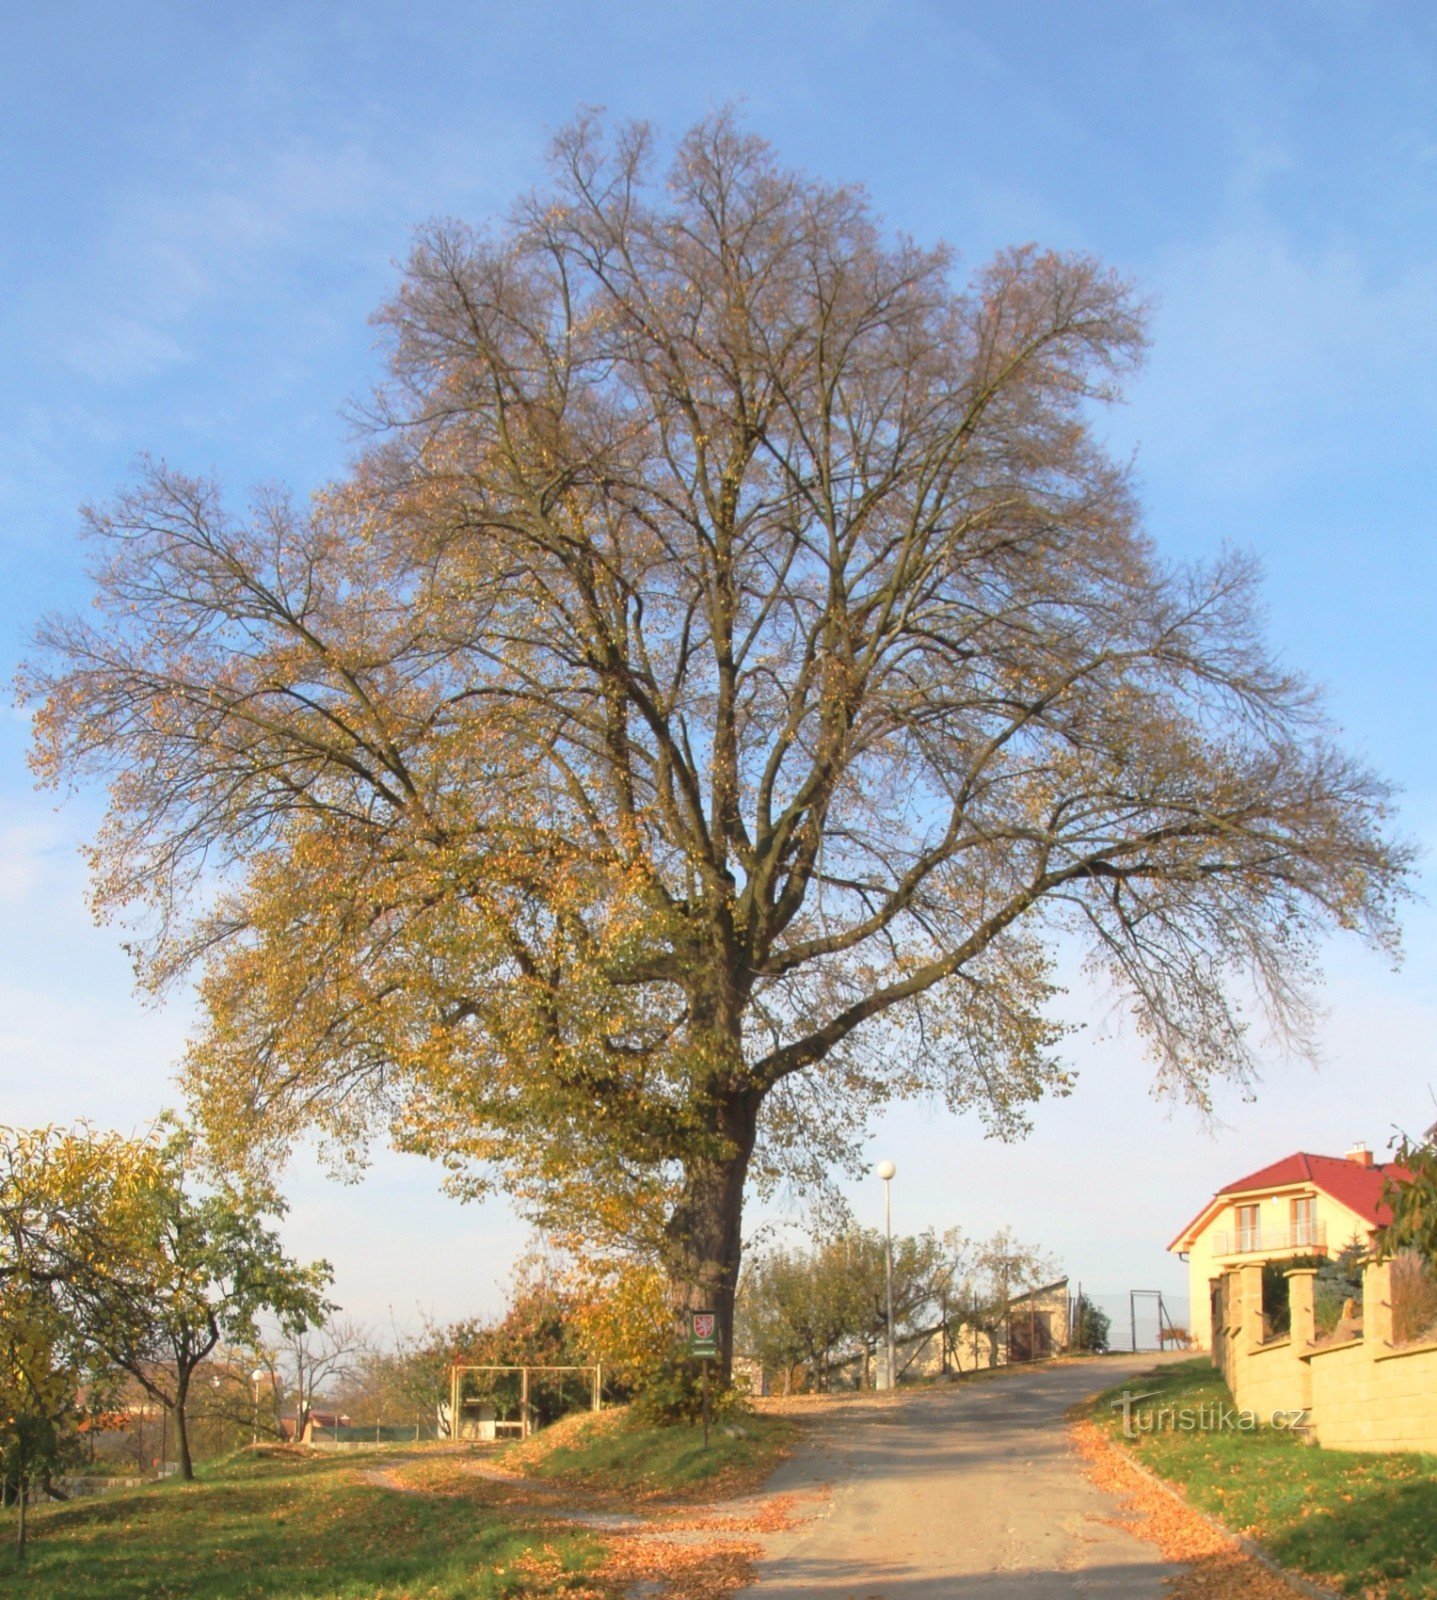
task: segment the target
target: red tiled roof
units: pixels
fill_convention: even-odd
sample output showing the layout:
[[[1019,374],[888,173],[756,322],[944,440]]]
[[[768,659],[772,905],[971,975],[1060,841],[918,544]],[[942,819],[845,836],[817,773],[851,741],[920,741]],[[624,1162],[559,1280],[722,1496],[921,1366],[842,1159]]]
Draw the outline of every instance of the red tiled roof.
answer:
[[[1380,1202],[1387,1178],[1403,1181],[1410,1179],[1411,1172],[1395,1163],[1364,1166],[1352,1159],[1298,1152],[1219,1189],[1218,1194],[1241,1193],[1296,1184],[1310,1183],[1327,1193],[1375,1227],[1384,1225],[1391,1220],[1391,1210]]]
[[[1349,1158],[1297,1152],[1224,1186],[1174,1240],[1168,1249],[1185,1248],[1183,1241],[1196,1233],[1220,1197],[1309,1184],[1324,1191],[1376,1229],[1391,1220],[1390,1208],[1382,1203],[1382,1194],[1388,1177],[1400,1182],[1410,1180],[1411,1172],[1397,1163],[1363,1165]]]

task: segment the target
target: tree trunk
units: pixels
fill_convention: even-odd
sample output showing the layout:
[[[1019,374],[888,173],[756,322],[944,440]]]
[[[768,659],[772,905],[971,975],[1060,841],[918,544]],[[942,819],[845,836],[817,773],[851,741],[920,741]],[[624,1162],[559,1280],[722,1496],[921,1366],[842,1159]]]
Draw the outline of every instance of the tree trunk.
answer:
[[[183,1481],[193,1481],[194,1474],[188,1435],[187,1413],[186,1409],[190,1374],[182,1370],[178,1375],[173,1410],[176,1432],[176,1446],[179,1475]]]
[[[27,1477],[24,1442],[22,1435],[19,1448],[18,1493],[17,1560],[21,1562],[25,1561],[27,1529],[26,1519],[27,1507]]]
[[[690,1312],[709,1309],[716,1314],[720,1380],[726,1387],[732,1375],[735,1294],[740,1266],[742,1209],[745,1180],[754,1145],[761,1095],[760,1091],[732,1091],[718,1100],[714,1116],[714,1131],[723,1151],[693,1160],[686,1169],[683,1194],[666,1226],[666,1263],[676,1324],[681,1337],[688,1338]]]

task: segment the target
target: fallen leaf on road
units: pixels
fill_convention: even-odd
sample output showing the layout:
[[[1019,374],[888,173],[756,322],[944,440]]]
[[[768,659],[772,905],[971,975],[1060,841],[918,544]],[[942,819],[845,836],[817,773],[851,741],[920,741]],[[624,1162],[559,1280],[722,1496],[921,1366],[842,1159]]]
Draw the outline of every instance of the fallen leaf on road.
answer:
[[[1091,1422],[1081,1421],[1074,1423],[1071,1434],[1091,1482],[1120,1498],[1121,1508],[1115,1522],[1137,1536],[1154,1544],[1166,1560],[1188,1564],[1189,1570],[1169,1582],[1173,1600],[1294,1600],[1304,1593],[1248,1555],[1232,1536],[1223,1534],[1197,1512],[1139,1472],[1116,1445]]]

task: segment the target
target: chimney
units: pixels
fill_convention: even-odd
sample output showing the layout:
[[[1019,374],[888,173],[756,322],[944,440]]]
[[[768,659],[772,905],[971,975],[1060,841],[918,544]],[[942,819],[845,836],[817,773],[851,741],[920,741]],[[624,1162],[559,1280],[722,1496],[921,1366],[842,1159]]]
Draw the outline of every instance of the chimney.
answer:
[[[1374,1159],[1371,1151],[1365,1143],[1358,1143],[1346,1152],[1346,1159],[1355,1163],[1360,1166],[1368,1168],[1374,1166]]]

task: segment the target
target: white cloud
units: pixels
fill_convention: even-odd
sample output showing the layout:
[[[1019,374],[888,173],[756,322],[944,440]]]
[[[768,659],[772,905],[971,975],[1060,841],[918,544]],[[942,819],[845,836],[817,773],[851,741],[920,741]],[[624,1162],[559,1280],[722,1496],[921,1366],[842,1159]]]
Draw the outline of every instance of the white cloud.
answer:
[[[64,849],[67,835],[57,821],[46,819],[0,825],[0,907],[17,910],[34,903],[41,889],[53,874],[57,857]]]
[[[1131,412],[1118,426],[1141,439],[1144,464],[1176,471],[1214,493],[1267,489],[1319,463],[1329,470],[1370,457],[1375,438],[1387,449],[1402,449],[1403,432],[1411,441],[1413,415],[1430,417],[1437,406],[1432,374],[1437,364],[1437,259],[1418,261],[1385,278],[1354,248],[1338,246],[1304,253],[1274,229],[1258,228],[1225,232],[1199,247],[1167,259],[1150,281],[1159,302],[1150,368],[1134,390]],[[1406,446],[1426,460],[1426,442]],[[1383,428],[1401,417],[1406,428]]]
[[[100,317],[89,327],[81,326],[59,353],[58,359],[71,371],[94,384],[121,386],[153,376],[166,368],[184,362],[189,354],[185,346],[160,328],[135,317],[124,316]]]

